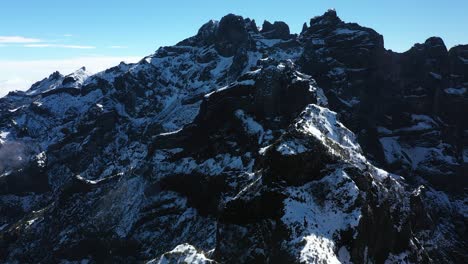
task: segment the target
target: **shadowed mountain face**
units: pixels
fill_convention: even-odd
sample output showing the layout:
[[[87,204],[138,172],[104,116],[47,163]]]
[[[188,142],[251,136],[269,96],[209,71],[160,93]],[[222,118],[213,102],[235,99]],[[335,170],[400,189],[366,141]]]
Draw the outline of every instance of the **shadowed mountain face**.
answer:
[[[202,26],[196,35],[170,47],[163,47],[135,64],[122,64],[92,76],[83,68],[65,77],[57,72],[23,92],[12,92],[0,100],[0,261],[16,263],[109,263],[463,263],[468,257],[466,248],[468,133],[466,118],[468,106],[468,46],[457,46],[448,50],[440,38],[433,37],[403,53],[385,50],[383,37],[371,29],[342,20],[331,10],[305,24],[300,35],[291,34],[286,23],[265,21],[260,29],[255,21],[231,14]]]

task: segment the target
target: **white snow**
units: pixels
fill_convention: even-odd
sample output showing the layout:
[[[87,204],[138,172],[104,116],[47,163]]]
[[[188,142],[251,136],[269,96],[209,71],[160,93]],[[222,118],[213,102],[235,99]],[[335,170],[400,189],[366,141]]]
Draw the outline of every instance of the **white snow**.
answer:
[[[341,248],[338,250],[335,245],[335,238],[341,230],[354,229],[359,223],[361,216],[360,207],[355,205],[359,194],[359,190],[355,184],[343,170],[339,169],[319,181],[309,183],[299,188],[288,187],[289,196],[284,202],[284,215],[281,220],[290,228],[291,236],[291,240],[287,242],[299,256],[299,262],[304,263],[342,263],[348,260],[349,254],[346,249]]]
[[[212,158],[199,162],[191,157],[182,158],[176,162],[171,162],[166,160],[172,155],[166,150],[157,150],[154,157],[154,162],[158,164],[158,165],[154,172],[155,176],[159,178],[171,174],[189,174],[195,172],[201,173],[207,175],[218,175],[224,172],[231,171],[246,171],[249,169],[243,165],[242,157],[232,155],[228,153],[223,154],[219,154]]]
[[[220,56],[217,64],[215,69],[211,70],[211,74],[216,77],[221,76],[221,74],[228,70],[228,68],[232,65],[233,59],[233,57],[224,57]]]
[[[140,211],[140,206],[144,200],[144,189],[145,183],[143,179],[139,177],[135,177],[122,181],[104,196],[100,197],[95,206],[92,218],[93,223],[98,226],[101,225],[105,226],[112,225],[116,233],[120,237],[126,237],[129,232],[132,228],[134,223],[138,220],[138,215]]]
[[[411,117],[413,122],[417,123],[413,125],[412,126],[398,129],[397,128],[394,132],[396,133],[401,132],[416,131],[420,131],[433,129],[437,127],[438,126],[436,122],[430,117],[426,115],[420,115],[412,114]]]
[[[352,30],[344,28],[340,28],[338,29],[337,29],[333,32],[337,35],[346,35],[357,34],[361,35],[363,34],[367,34],[367,32],[359,30]]]
[[[96,104],[97,108],[98,107],[102,112],[104,108],[102,104]]]
[[[346,74],[346,69],[345,69],[341,67],[336,67],[332,69],[327,73],[327,77],[328,76],[332,78],[344,78]]]
[[[466,93],[467,89],[463,87],[459,87],[461,88],[450,88],[444,89],[444,92],[448,94],[455,95],[462,95]]]
[[[262,125],[257,122],[251,117],[245,114],[243,110],[240,109],[235,111],[235,115],[242,123],[245,130],[249,135],[256,136],[258,139],[259,145],[262,141],[262,139],[264,134],[264,130],[262,126]]]
[[[23,108],[24,107],[26,106],[25,105],[12,109],[7,110],[11,113],[13,113]]]
[[[7,227],[8,227],[8,224],[4,224],[0,226],[0,231],[1,231]]]
[[[245,80],[237,82],[237,84],[242,85],[246,85],[250,86],[255,84],[255,81],[253,80]]]
[[[430,75],[434,78],[438,80],[442,80],[442,76],[438,73],[430,72]]]
[[[29,227],[33,225],[38,219],[38,217],[36,217],[27,221],[27,226]]]
[[[412,162],[413,169],[416,169],[421,163],[434,161],[432,160],[442,161],[447,164],[458,165],[456,159],[452,156],[447,155],[443,153],[444,149],[444,145],[440,145],[436,147],[416,147],[405,150],[409,156]]]
[[[92,74],[85,69],[87,68],[82,67],[74,72],[64,77],[70,77],[74,79],[75,80],[74,82],[63,85],[64,88],[80,88],[91,75]]]
[[[377,126],[377,132],[380,134],[386,135],[390,135],[392,132],[392,131],[384,127],[379,126],[378,128]]]
[[[40,168],[41,167],[45,167],[46,163],[46,151],[45,153],[44,151],[36,155],[37,162]]]
[[[323,39],[319,39],[313,38],[312,41],[313,44],[316,45],[325,45],[325,41]]]
[[[325,107],[329,106],[328,105],[328,100],[324,93],[323,89],[317,86],[310,84],[309,87],[309,91],[314,92],[315,92],[317,99],[317,105]],[[308,76],[307,76],[307,77],[311,78]]]
[[[74,96],[67,93],[63,93],[55,94],[41,99],[37,102],[41,103],[41,107],[47,109],[53,114],[58,117],[65,117],[65,115],[71,112],[77,113],[83,113],[89,109],[97,100],[103,96],[102,91],[98,89],[91,92],[84,96]]]
[[[234,83],[224,86],[214,91],[208,93],[204,95],[205,98],[209,98],[212,94],[234,88],[235,86],[236,88],[236,84],[241,85],[251,86],[255,84],[255,81],[253,80],[244,80],[242,81],[234,82]]]
[[[347,247],[343,246],[339,249],[338,254],[338,258],[340,262],[340,263],[345,264],[352,264],[351,259],[351,258],[349,251],[345,248]]]
[[[381,143],[383,148],[386,161],[390,164],[404,159],[404,156],[402,156],[402,150],[400,145],[398,142],[399,137],[384,137],[379,139],[380,143]]]
[[[207,258],[203,253],[199,253],[192,245],[186,244],[182,244],[177,246],[171,251],[164,254],[158,260],[154,259],[146,263],[149,264],[164,264],[183,263],[198,264],[202,264],[211,263],[212,261]]]
[[[276,149],[277,151],[283,155],[287,156],[290,155],[294,155],[302,153],[307,151],[308,150],[306,147],[299,143],[291,140],[291,141],[282,142]]]
[[[369,35],[368,34],[368,32],[360,30],[355,30],[344,28],[338,28],[333,32],[334,34],[329,37],[338,36],[341,38],[337,41],[342,41],[343,36],[345,39],[350,40],[360,37]]]
[[[354,97],[348,101],[343,99],[339,97],[337,97],[339,101],[346,105],[346,106],[351,107],[355,106],[355,105],[360,103],[360,99],[359,101],[356,97]]]
[[[32,90],[31,89],[27,91],[26,92],[27,95],[35,95],[46,92],[52,90],[56,89],[56,88],[60,87],[64,77],[63,76],[59,76],[59,78],[55,79],[48,78],[43,80]]]
[[[159,136],[164,136],[173,135],[178,133],[183,130],[182,129],[181,127],[180,129],[176,129],[178,130],[168,132],[160,133]]]
[[[3,140],[7,138],[10,133],[11,132],[4,131],[0,131],[0,139],[4,139]]]
[[[406,251],[397,255],[390,253],[390,254],[384,264],[412,264],[412,263],[409,259],[408,252]]]
[[[264,46],[268,47],[272,47],[280,43],[284,42],[283,40],[279,39],[258,39],[257,44],[259,43],[263,45]]]
[[[452,165],[458,165],[456,158],[447,154],[448,145],[443,143],[433,146],[409,146],[400,144],[400,137],[396,136],[397,137],[383,137],[379,139],[384,151],[386,161],[390,164],[397,162],[407,162],[414,170],[425,168],[428,163],[433,164],[436,162]],[[434,167],[432,165],[428,167]]]
[[[297,123],[295,125],[298,130],[315,137],[320,140],[330,139],[344,148],[352,149],[352,150],[360,152],[360,147],[354,134],[338,121],[336,117],[336,113],[326,108],[318,106],[319,105],[309,104],[301,115],[302,119]]]

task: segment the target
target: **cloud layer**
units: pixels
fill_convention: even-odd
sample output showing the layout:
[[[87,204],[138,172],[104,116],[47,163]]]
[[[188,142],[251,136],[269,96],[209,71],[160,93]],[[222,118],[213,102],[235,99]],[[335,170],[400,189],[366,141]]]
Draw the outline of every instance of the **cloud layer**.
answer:
[[[12,44],[23,43],[37,43],[42,42],[42,40],[35,38],[30,38],[19,36],[0,36],[0,43]]]
[[[0,96],[6,95],[9,91],[18,90],[27,90],[35,82],[41,80],[57,70],[64,74],[68,74],[85,65],[88,71],[95,73],[117,65],[122,61],[129,63],[138,61],[143,57],[137,56],[116,57],[106,56],[94,56],[92,57],[81,57],[68,59],[50,60],[29,60],[25,61],[9,60],[0,60]]]
[[[32,60],[0,59],[0,97],[6,95],[9,91],[18,90],[26,90],[35,82],[43,79],[55,71],[59,71],[65,75],[70,73],[85,65],[89,72],[98,72],[116,65],[122,61],[129,62],[137,62],[142,57],[132,56],[102,56],[98,55],[92,56],[88,56],[78,55],[82,57],[63,59],[46,59]],[[53,41],[43,39],[20,36],[0,36],[0,48],[7,49],[10,47],[31,48],[36,48],[40,49],[47,48],[73,49],[88,50],[97,49],[96,46],[71,43],[65,40]],[[113,45],[105,47],[107,49],[121,49],[128,48],[125,46]],[[64,37],[71,38],[73,34],[65,34]]]
[[[62,48],[79,49],[93,49],[97,48],[95,46],[77,45],[73,45],[55,44],[49,44],[46,43],[42,44],[28,44],[24,45],[24,47],[33,48]]]
[[[56,48],[79,49],[95,49],[95,46],[87,45],[66,44],[54,43],[49,42],[55,42],[36,38],[32,38],[21,36],[0,36],[0,47],[11,46],[9,45],[17,46],[21,43],[20,47],[33,48]],[[62,36],[69,38],[73,36],[72,34],[66,34]],[[114,47],[120,47],[119,45]]]

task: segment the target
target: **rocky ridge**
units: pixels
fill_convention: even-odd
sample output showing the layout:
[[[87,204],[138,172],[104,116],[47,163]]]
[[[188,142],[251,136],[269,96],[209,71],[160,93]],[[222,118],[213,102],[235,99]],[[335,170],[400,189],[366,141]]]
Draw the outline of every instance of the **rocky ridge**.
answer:
[[[196,35],[170,47],[163,47],[135,64],[122,64],[92,76],[83,68],[67,76],[56,73],[35,84],[27,92],[13,92],[0,100],[0,257],[5,262],[80,262],[225,263],[462,263],[466,256],[466,193],[468,153],[467,128],[463,118],[467,108],[468,68],[468,46],[456,46],[448,51],[441,38],[431,38],[401,54],[385,49],[383,37],[373,30],[354,23],[345,23],[331,10],[305,24],[300,35],[292,34],[284,22],[264,22],[260,29],[254,21],[231,14],[202,26]]]

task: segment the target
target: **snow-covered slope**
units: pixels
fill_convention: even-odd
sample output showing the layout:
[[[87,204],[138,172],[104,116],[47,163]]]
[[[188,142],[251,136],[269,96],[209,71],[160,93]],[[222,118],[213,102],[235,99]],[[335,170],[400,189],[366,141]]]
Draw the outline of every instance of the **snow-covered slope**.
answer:
[[[264,22],[260,30],[254,21],[231,14],[202,26],[196,35],[170,47],[163,47],[135,64],[121,64],[92,76],[83,68],[67,76],[56,73],[35,84],[27,92],[13,92],[0,100],[0,258],[3,262],[84,263],[118,262],[133,263],[461,263],[466,257],[466,201],[467,129],[464,117],[467,107],[468,46],[458,46],[448,51],[440,38],[431,38],[402,54],[384,50],[382,36],[373,30],[341,21],[331,9],[323,15],[312,19],[299,35],[290,34],[288,26],[282,22]]]

